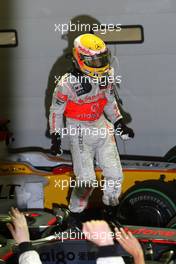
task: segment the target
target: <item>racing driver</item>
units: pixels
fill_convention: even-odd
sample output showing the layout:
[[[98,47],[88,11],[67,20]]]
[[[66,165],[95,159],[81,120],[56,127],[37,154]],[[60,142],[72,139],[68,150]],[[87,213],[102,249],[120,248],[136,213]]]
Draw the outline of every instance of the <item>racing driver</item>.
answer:
[[[113,131],[118,132],[122,139],[134,138],[133,130],[125,125],[114,96],[113,68],[110,65],[110,53],[104,42],[98,36],[91,34],[84,34],[77,37],[74,41],[73,54],[74,70],[64,75],[57,84],[53,94],[52,104],[50,108],[50,113],[49,120],[52,143],[51,150],[52,154],[56,155],[61,153],[61,139],[66,130],[69,136],[74,172],[76,179],[77,185],[72,191],[69,207],[72,215],[77,216],[86,208],[90,196],[93,190],[92,183],[96,181],[96,177],[94,169],[94,156],[103,172],[104,178],[104,184],[102,201],[107,207],[112,209],[118,205],[122,182],[123,177],[121,165]],[[64,130],[63,115],[66,119],[66,127]],[[106,135],[102,135],[102,131],[106,131]]]

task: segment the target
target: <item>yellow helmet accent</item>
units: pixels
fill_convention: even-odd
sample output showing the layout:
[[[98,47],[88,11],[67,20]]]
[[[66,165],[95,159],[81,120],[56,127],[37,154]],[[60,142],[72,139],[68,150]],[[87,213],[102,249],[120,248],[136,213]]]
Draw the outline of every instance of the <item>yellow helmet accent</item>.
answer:
[[[101,50],[106,50],[106,46],[104,42],[98,37],[96,35],[90,34],[85,34],[80,37],[80,44],[86,48],[93,51],[97,51],[99,52]]]

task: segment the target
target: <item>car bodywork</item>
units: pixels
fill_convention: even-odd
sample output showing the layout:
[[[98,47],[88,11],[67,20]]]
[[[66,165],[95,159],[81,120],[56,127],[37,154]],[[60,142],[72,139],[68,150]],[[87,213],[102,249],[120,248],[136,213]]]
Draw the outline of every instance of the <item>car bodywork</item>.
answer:
[[[75,177],[73,172],[72,163],[70,156],[66,155],[62,157],[55,157],[42,152],[30,151],[28,152],[23,152],[9,155],[7,160],[0,162],[0,200],[3,201],[2,206],[0,206],[0,211],[3,211],[4,203],[6,208],[15,203],[20,208],[52,208],[53,203],[61,204],[67,207],[71,190],[75,185]],[[161,179],[166,182],[175,180],[176,176],[176,164],[172,163],[154,160],[139,160],[121,159],[123,169],[124,179],[122,191],[124,193],[137,182],[140,182],[148,180],[157,180]],[[101,182],[103,178],[102,172],[97,164],[95,164],[95,168],[97,179],[99,183],[99,187],[95,189],[94,193],[90,201],[89,206],[101,206],[102,187]]]

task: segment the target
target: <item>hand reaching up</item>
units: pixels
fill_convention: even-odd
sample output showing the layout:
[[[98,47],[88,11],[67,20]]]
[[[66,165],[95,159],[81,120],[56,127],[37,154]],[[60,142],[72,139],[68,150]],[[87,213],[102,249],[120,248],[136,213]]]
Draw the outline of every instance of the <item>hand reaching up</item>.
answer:
[[[19,244],[23,242],[28,242],[30,241],[29,232],[26,219],[23,213],[22,213],[16,208],[14,208],[12,207],[10,212],[9,213],[11,217],[12,221],[12,222],[7,224],[7,226],[17,244]]]
[[[122,247],[125,250],[131,255],[133,256],[135,263],[136,264],[144,264],[144,257],[142,249],[140,244],[136,238],[134,237],[130,231],[124,232],[126,231],[122,228],[118,229],[119,228],[115,228],[116,239]]]

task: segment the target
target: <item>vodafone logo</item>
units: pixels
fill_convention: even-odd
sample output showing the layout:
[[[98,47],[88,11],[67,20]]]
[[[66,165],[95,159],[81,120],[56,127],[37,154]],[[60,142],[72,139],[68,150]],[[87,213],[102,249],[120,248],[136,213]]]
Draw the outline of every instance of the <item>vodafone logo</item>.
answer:
[[[78,49],[87,55],[94,55],[95,53],[96,52],[91,52],[90,50],[83,47],[79,45],[78,48]]]

